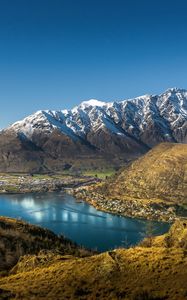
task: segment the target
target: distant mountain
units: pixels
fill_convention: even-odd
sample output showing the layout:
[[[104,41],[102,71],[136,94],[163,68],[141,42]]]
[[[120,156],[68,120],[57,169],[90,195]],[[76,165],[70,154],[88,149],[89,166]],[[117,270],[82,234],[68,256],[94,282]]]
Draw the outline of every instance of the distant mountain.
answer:
[[[51,111],[52,110],[39,111],[33,114],[3,130],[0,135],[0,170],[6,170],[11,171],[16,170],[43,170],[54,169],[58,170],[63,168],[67,163],[76,167],[80,167],[83,161],[85,166],[92,167],[104,166],[109,162],[113,165],[120,165],[141,155],[154,146],[161,142],[172,142],[187,143],[187,91],[182,89],[172,88],[160,95],[146,95],[132,99],[116,102],[107,103],[96,100],[85,101],[71,110]],[[27,167],[23,167],[22,161],[26,163]],[[19,167],[14,166],[19,162]],[[16,149],[12,144],[16,143]],[[11,148],[10,146],[9,139],[11,139]]]

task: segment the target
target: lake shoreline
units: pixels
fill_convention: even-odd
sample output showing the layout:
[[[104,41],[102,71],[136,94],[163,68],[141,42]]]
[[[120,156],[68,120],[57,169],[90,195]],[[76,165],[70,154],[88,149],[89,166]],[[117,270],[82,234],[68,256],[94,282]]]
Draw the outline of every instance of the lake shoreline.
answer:
[[[149,223],[148,221],[127,217],[120,217],[119,215],[97,210],[93,205],[84,201],[79,202],[75,197],[65,192],[56,192],[52,193],[36,193],[8,195],[1,195],[0,199],[1,207],[1,215],[22,220],[34,225],[38,225],[43,228],[49,229],[58,235],[63,235],[78,244],[90,249],[97,249],[97,251],[101,252],[120,247],[123,246],[128,240],[128,245],[135,245],[141,241],[146,234],[146,229]],[[159,235],[166,232],[170,225],[163,222],[152,222],[155,231],[154,234]]]
[[[81,199],[94,206],[97,210],[105,212],[124,217],[128,217],[133,218],[144,220],[157,221],[171,223],[175,222],[175,220],[181,218],[175,214],[175,207],[164,203],[163,201],[159,203],[152,201],[149,202],[141,199],[137,199],[129,198],[123,199],[105,198],[104,195],[93,193],[87,189],[89,187],[81,187],[76,189],[76,188],[71,190],[72,195],[77,199]],[[152,207],[156,204],[156,208]]]
[[[85,201],[98,210],[120,216],[134,218],[149,220],[166,222],[171,223],[175,221],[177,217],[173,208],[164,204],[157,204],[154,209],[152,203],[146,203],[140,199],[125,199],[125,201],[121,199],[106,199],[102,194],[94,193],[88,188],[91,186],[101,181],[101,179],[87,176],[80,176],[60,175],[56,174],[52,175],[36,175],[34,176],[29,174],[21,175],[13,175],[5,174],[0,176],[0,195],[6,194],[9,195],[24,194],[35,193],[39,194],[41,193],[64,192],[74,195],[76,199]]]

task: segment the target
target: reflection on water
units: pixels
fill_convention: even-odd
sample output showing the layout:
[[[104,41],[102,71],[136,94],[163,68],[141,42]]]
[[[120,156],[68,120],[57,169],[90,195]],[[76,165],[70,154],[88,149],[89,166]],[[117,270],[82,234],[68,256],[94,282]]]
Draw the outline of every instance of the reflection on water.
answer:
[[[96,248],[101,251],[110,249],[121,246],[125,243],[125,244],[133,245],[139,242],[145,235],[147,221],[122,217],[117,216],[96,210],[95,208],[84,202],[76,202],[74,198],[68,194],[58,193],[46,193],[42,194],[10,195],[0,195],[0,215],[23,219],[31,223],[45,227],[53,231],[58,234],[62,234],[76,242],[90,248]],[[165,223],[154,222],[155,234],[160,234],[166,232],[170,226]]]

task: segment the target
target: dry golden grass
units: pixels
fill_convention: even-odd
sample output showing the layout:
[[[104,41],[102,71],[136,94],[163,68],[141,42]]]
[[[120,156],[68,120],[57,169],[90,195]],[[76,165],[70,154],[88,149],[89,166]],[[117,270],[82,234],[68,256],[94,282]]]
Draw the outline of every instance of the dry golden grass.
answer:
[[[171,206],[174,208],[176,215],[187,215],[187,145],[183,144],[162,143],[137,160],[127,167],[119,171],[116,175],[101,183],[96,184],[87,188],[86,194],[84,195],[85,192],[78,191],[78,197],[84,198],[88,201],[94,199],[93,203],[97,208],[97,199],[104,199],[108,201],[113,200],[120,200],[131,203],[136,203],[143,208],[149,207],[164,210]],[[98,207],[101,209],[100,204]]]
[[[146,248],[139,247],[126,250],[123,249],[105,253],[87,258],[78,259],[74,258],[57,260],[56,258],[50,265],[40,266],[20,272],[19,273],[0,280],[0,288],[7,290],[16,295],[17,299],[112,299],[134,299],[135,294],[147,292],[152,299],[159,297],[162,299],[186,299],[187,291],[186,283],[187,277],[187,256],[183,250],[178,248],[169,249],[156,247],[152,248]],[[26,257],[27,262],[34,257]]]
[[[173,226],[168,234],[154,239],[151,247],[141,246],[128,249],[119,249],[101,254],[83,258],[78,258],[71,256],[54,255],[53,253],[40,252],[37,256],[33,255],[23,257],[16,267],[12,270],[12,274],[0,280],[0,294],[10,293],[10,299],[38,299],[62,300],[69,299],[75,300],[78,299],[92,300],[97,299],[118,300],[116,299],[143,300],[158,300],[160,299],[183,300],[187,299],[187,247],[181,240],[187,240],[187,235],[186,222],[178,222]],[[168,236],[172,237],[172,243],[166,245],[165,241]]]
[[[121,171],[114,179],[110,181],[107,187],[108,193],[112,195],[125,195],[137,198],[148,199],[156,198],[179,203],[180,202],[187,202],[187,145],[183,144],[179,144],[163,143],[154,148],[127,168]]]
[[[49,250],[57,252],[61,254],[69,254],[76,255],[81,257],[87,255],[91,255],[91,253],[83,248],[79,247],[75,244],[62,236],[57,236],[52,232],[46,229],[37,226],[31,225],[25,222],[10,218],[0,217],[0,275],[11,268],[16,264],[20,257],[26,254],[37,254],[41,250]]]

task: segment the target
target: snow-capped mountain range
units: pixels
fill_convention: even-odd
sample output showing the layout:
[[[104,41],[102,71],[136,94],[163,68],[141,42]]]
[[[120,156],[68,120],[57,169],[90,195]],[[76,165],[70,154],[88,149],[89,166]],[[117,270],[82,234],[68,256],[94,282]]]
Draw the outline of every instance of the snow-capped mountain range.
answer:
[[[8,128],[20,133],[24,134],[27,138],[31,140],[34,133],[39,133],[51,134],[55,129],[75,140],[79,138],[87,139],[88,134],[91,132],[107,131],[112,134],[122,136],[125,138],[127,134],[139,140],[152,147],[155,144],[160,141],[186,142],[187,134],[186,130],[187,114],[187,90],[173,88],[158,96],[154,95],[146,95],[131,99],[118,102],[103,102],[96,100],[91,100],[85,101],[71,110],[65,110],[57,111],[47,110],[39,111],[27,117],[23,120],[15,123]],[[152,138],[156,130],[158,134],[158,140]]]
[[[185,143],[187,142],[187,90],[172,88],[160,95],[146,95],[118,102],[104,102],[93,99],[84,102],[70,110],[62,110],[58,111],[46,110],[38,111],[33,114],[3,130],[1,134],[14,134],[22,141],[29,142],[38,147],[44,152],[56,158],[61,158],[73,155],[73,157],[81,155],[94,155],[94,151],[107,157],[126,159],[130,156],[137,156],[145,152],[150,148],[163,141]]]

